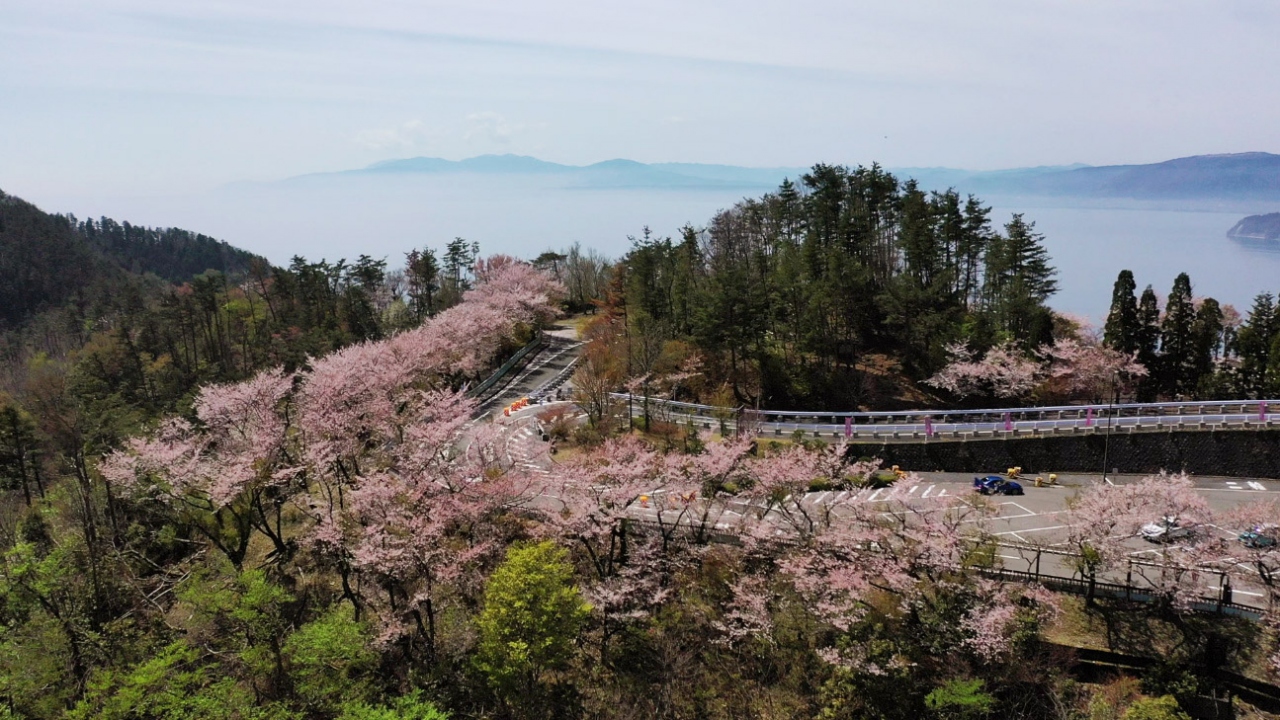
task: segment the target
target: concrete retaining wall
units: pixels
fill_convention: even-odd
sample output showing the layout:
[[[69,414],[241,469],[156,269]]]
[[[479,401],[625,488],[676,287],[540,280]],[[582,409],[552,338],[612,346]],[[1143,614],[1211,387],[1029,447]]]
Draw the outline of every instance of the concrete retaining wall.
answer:
[[[1280,431],[1204,431],[1128,434],[1111,436],[1107,465],[1124,473],[1155,473],[1163,470],[1196,474],[1243,477],[1280,478]],[[1106,437],[1102,435],[1029,438],[1012,440],[981,440],[911,444],[853,443],[852,451],[860,456],[876,457],[912,470],[993,473],[1015,466],[1021,466],[1026,474],[1058,472],[1098,472],[1102,470]]]

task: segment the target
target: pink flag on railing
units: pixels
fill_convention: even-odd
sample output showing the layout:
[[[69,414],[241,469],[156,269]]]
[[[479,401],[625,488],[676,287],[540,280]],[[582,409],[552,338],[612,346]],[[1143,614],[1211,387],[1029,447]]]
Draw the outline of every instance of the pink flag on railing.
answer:
[[[1011,413],[1006,412],[1004,416],[1005,431],[1010,433],[1013,429],[1013,425],[1012,422]]]
[[[1086,417],[1086,427],[1089,427],[1093,425],[1094,415],[1094,409],[1088,407]]]
[[[931,437],[933,434],[932,422],[930,417],[926,416],[924,420],[925,431],[926,437]]]
[[[845,437],[847,438],[851,437],[852,433],[852,417],[846,417],[845,422]]]

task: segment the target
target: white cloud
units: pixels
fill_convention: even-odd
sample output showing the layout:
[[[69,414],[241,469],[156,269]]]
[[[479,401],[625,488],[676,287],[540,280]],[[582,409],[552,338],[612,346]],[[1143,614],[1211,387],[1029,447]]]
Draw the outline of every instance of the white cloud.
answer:
[[[420,120],[416,119],[405,122],[398,126],[368,129],[360,132],[356,135],[355,142],[371,150],[412,150],[424,146],[436,134]]]
[[[523,125],[510,122],[501,114],[491,111],[485,111],[469,114],[465,119],[466,128],[463,133],[463,140],[471,145],[509,147],[514,137],[524,129]]]

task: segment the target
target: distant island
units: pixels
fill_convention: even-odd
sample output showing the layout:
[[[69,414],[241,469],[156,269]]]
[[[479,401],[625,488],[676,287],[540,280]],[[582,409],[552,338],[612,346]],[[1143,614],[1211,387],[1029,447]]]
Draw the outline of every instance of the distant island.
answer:
[[[1227,236],[1234,239],[1268,240],[1269,241],[1280,240],[1280,212],[1249,216],[1242,219],[1228,231]]]

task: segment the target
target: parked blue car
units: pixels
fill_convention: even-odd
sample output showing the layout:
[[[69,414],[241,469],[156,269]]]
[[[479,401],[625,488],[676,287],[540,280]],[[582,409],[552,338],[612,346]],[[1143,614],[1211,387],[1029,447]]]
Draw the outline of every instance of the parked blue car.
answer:
[[[1024,495],[1021,484],[996,475],[990,475],[985,477],[975,477],[973,484],[975,490],[984,495]]]
[[[1253,529],[1241,533],[1238,537],[1240,542],[1247,547],[1256,549],[1269,548],[1273,547],[1277,545],[1277,532],[1280,528],[1273,524],[1267,524],[1254,527]]]

